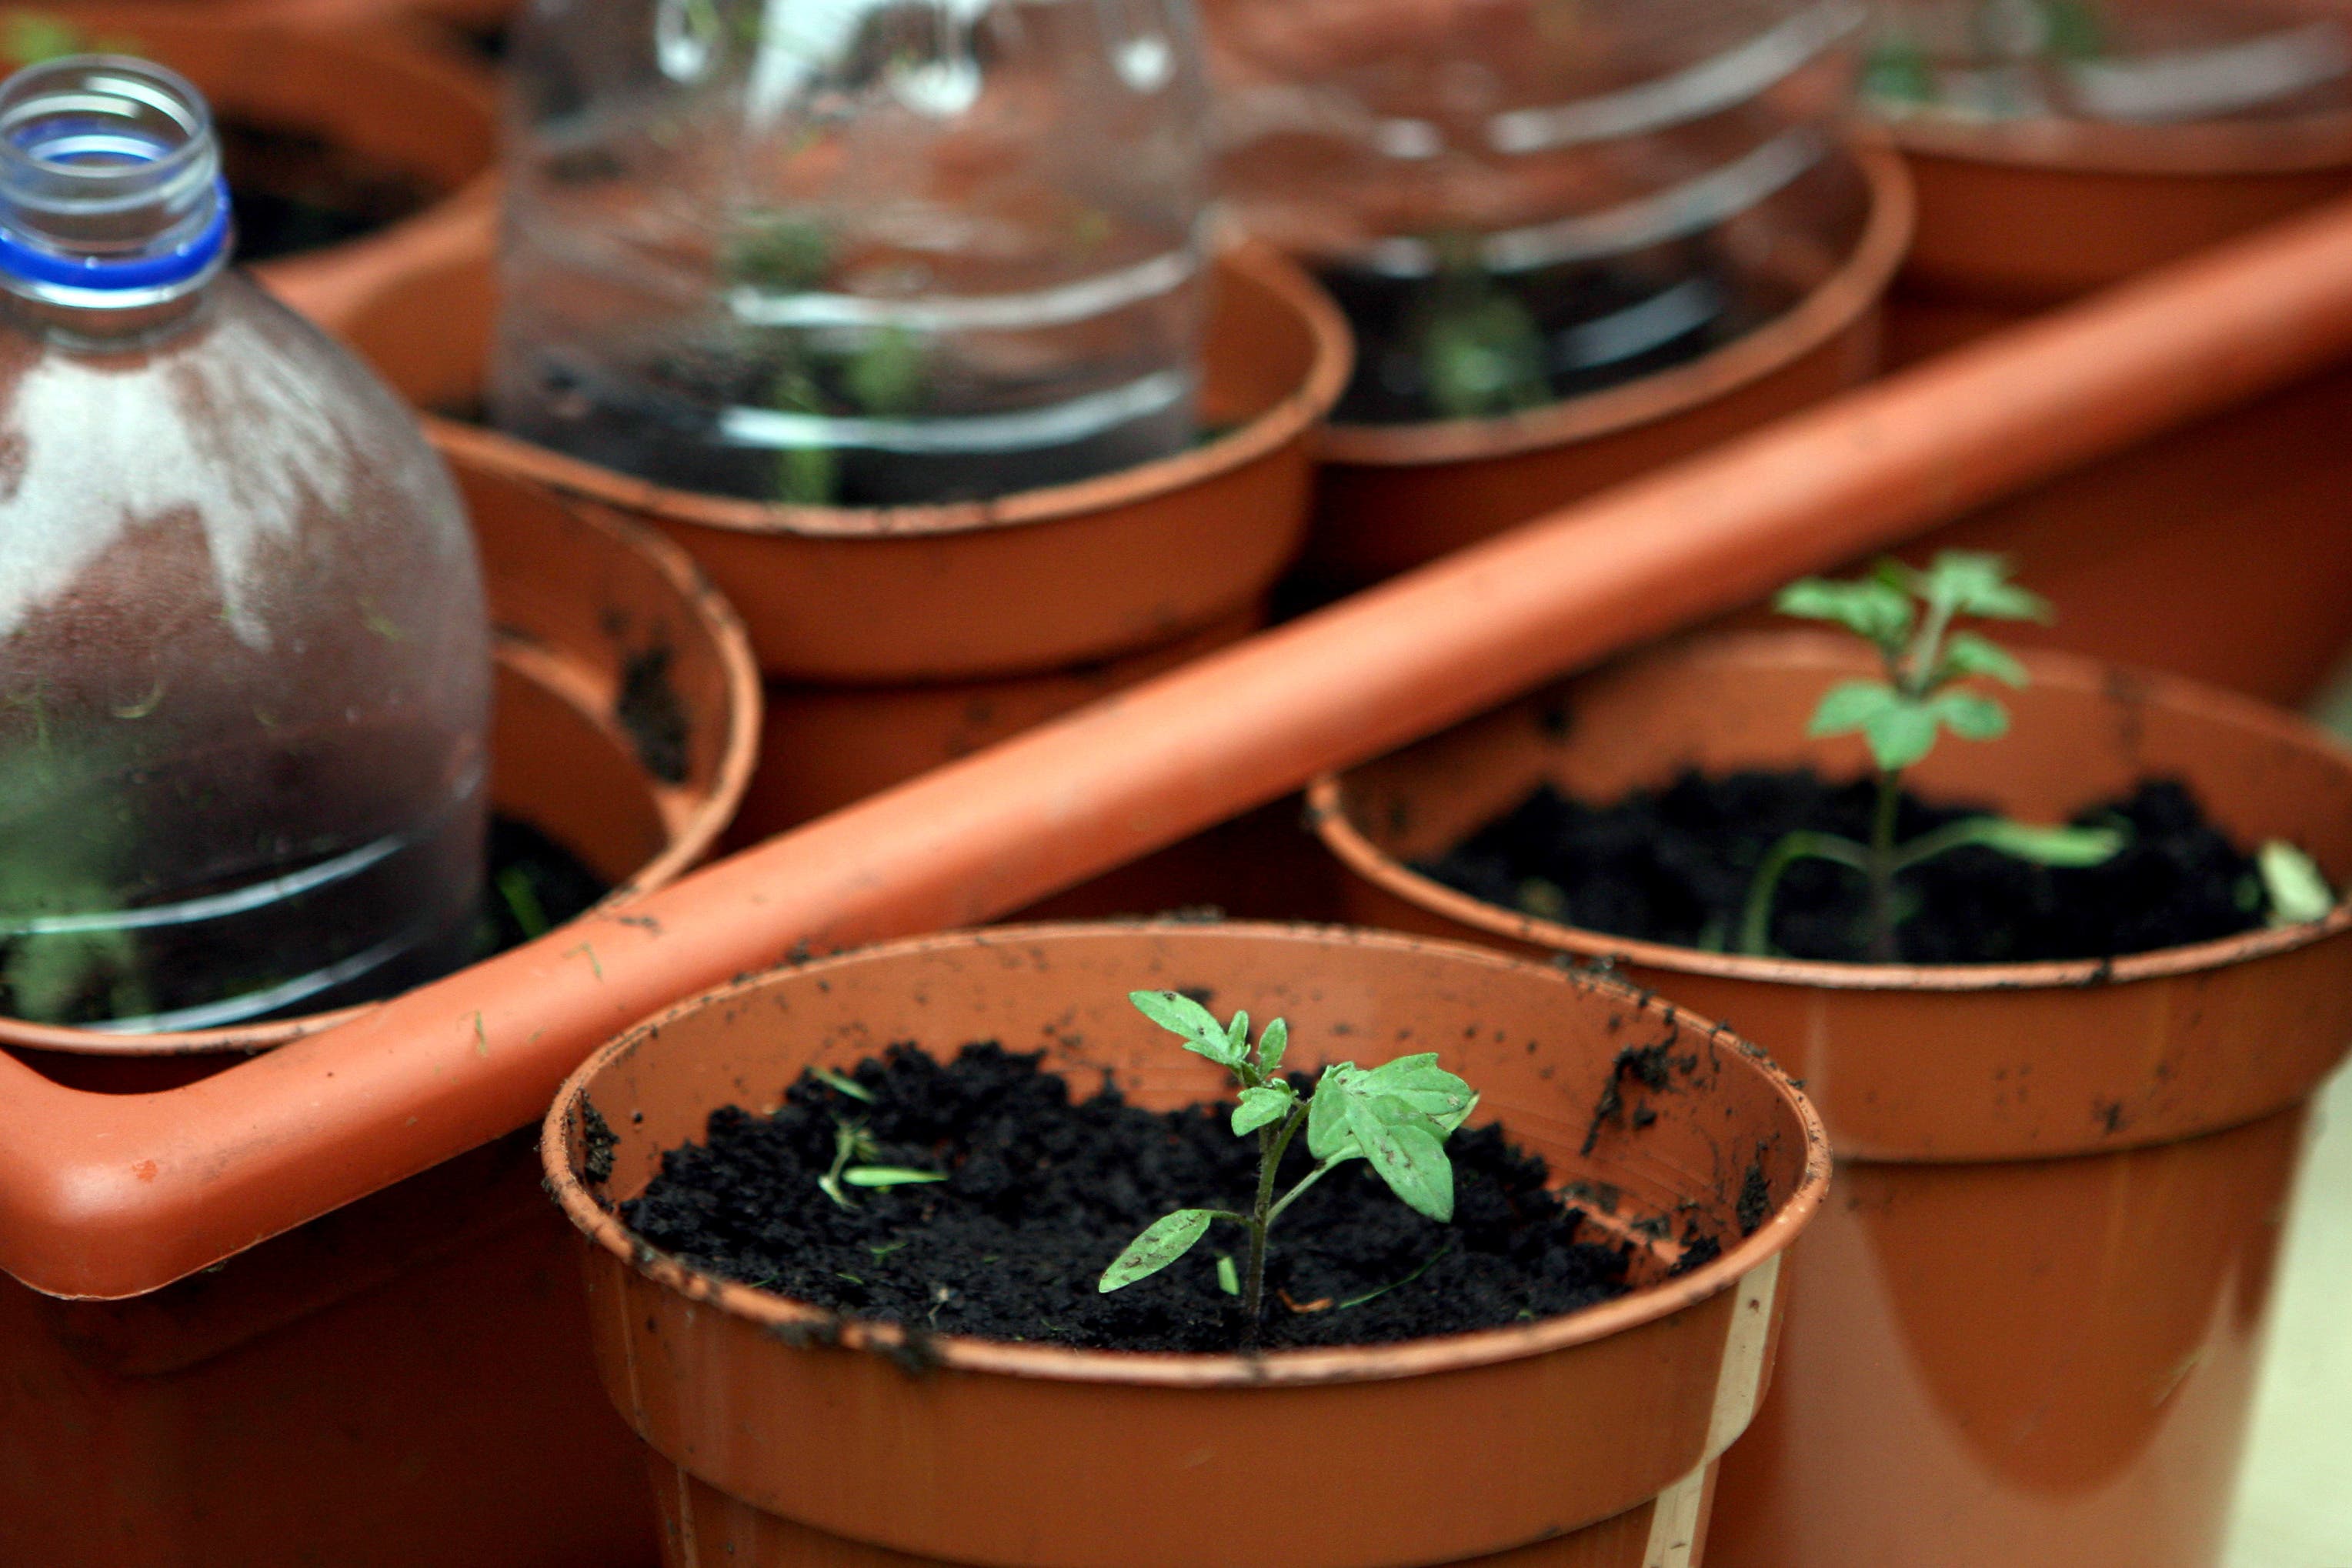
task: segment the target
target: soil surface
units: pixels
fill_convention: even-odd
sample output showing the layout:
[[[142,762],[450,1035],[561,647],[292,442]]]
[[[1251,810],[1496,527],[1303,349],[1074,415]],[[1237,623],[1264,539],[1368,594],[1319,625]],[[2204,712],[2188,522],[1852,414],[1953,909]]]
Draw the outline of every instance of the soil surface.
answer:
[[[1255,1186],[1256,1142],[1234,1136],[1225,1106],[1157,1114],[1129,1105],[1111,1088],[1073,1103],[1069,1085],[1028,1057],[978,1043],[944,1066],[904,1045],[851,1074],[871,1103],[804,1076],[772,1118],[727,1107],[709,1117],[707,1143],[671,1150],[656,1180],[621,1212],[638,1237],[702,1269],[849,1315],[942,1332],[1090,1348],[1230,1352],[1241,1342],[1239,1304],[1217,1285],[1217,1257],[1245,1264],[1245,1233],[1222,1222],[1187,1256],[1158,1275],[1106,1296],[1096,1289],[1099,1274],[1144,1227],[1178,1207],[1246,1207]],[[1628,1249],[1579,1237],[1582,1215],[1545,1190],[1545,1163],[1512,1148],[1491,1124],[1450,1140],[1458,1188],[1455,1220],[1441,1226],[1406,1207],[1359,1161],[1339,1168],[1302,1197],[1274,1229],[1267,1274],[1266,1348],[1381,1343],[1498,1326],[1570,1312],[1627,1292]],[[948,1173],[943,1184],[858,1192],[845,1208],[820,1190],[841,1121],[863,1121],[881,1150],[872,1163]],[[1300,1137],[1284,1166],[1283,1191],[1312,1167]]]
[[[1417,871],[1482,900],[1579,927],[1666,944],[1721,950],[1736,935],[1755,870],[1772,846],[1791,830],[1822,831],[1868,840],[1875,783],[1828,784],[1809,770],[1709,777],[1688,772],[1668,787],[1601,806],[1566,798],[1548,785]],[[1902,874],[1899,888],[1911,912],[1898,931],[1902,957],[1910,963],[1944,964],[2112,958],[2231,936],[2264,924],[2268,904],[2254,861],[2210,824],[2184,784],[2153,780],[2125,799],[2095,805],[2073,819],[2081,826],[2126,826],[2128,846],[2105,866],[2053,870],[1982,848],[1965,848]],[[1778,952],[1799,958],[1861,962],[1866,888],[1856,871],[1810,860],[1790,868],[1777,898],[1772,939]],[[1990,808],[1924,802],[1906,793],[1898,822],[1898,842]]]

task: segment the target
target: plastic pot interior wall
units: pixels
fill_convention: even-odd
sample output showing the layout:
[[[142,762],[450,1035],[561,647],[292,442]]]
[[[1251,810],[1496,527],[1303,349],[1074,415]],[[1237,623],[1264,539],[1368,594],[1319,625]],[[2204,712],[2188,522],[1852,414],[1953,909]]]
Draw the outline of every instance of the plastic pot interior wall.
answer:
[[[1826,1152],[1794,1088],[1730,1037],[1617,985],[1466,948],[1310,927],[1150,925],[1014,928],[907,942],[784,970],[691,1004],[614,1043],[576,1073],[548,1118],[544,1149],[551,1184],[583,1231],[599,1363],[613,1399],[651,1447],[671,1566],[992,1563],[1001,1568],[1377,1568],[1472,1560],[1539,1568],[1685,1568],[1699,1560],[1712,1462],[1744,1426],[1769,1363],[1780,1254],[1819,1201]],[[667,1149],[703,1135],[709,1112],[730,1102],[769,1107],[807,1066],[849,1067],[895,1040],[950,1052],[971,1038],[1036,1050],[1084,1089],[1108,1072],[1135,1103],[1164,1110],[1223,1095],[1222,1072],[1176,1047],[1126,1001],[1132,988],[1181,988],[1292,1025],[1291,1061],[1303,1069],[1434,1047],[1483,1093],[1482,1108],[1567,1181],[1603,1184],[1617,1194],[1589,1223],[1636,1247],[1636,1292],[1568,1318],[1396,1345],[1234,1355],[1139,1355],[933,1336],[919,1342],[689,1271],[634,1241],[607,1205],[642,1191]],[[1265,1486],[1314,1498],[1274,1530],[1243,1531],[1202,1499]],[[1666,1046],[1667,1084],[1654,1090],[1621,1069],[1622,1051]],[[1675,1277],[1668,1271],[1693,1234],[1719,1237],[1724,1253]]]
[[[529,1139],[512,1136],[467,1153],[166,1289],[115,1303],[56,1300],[0,1279],[0,1562],[51,1568],[218,1568],[315,1560],[348,1568],[642,1568],[653,1553],[650,1505],[633,1444],[593,1387],[570,1250],[541,1193]],[[740,626],[674,550],[645,532],[572,516],[544,495],[478,476],[467,482],[500,635],[492,789],[499,809],[542,828],[610,880],[643,891],[672,880],[711,846],[748,774],[759,691]],[[68,1049],[26,1051],[21,1025],[0,1027],[0,1037],[53,1082],[136,1097],[232,1068],[252,1050],[333,1022],[332,1018],[230,1033],[127,1039],[64,1031],[38,1037]],[[666,680],[688,725],[682,777],[658,777],[614,710],[625,667],[657,647],[669,649]]]
[[[1351,873],[1352,911],[1373,923],[1615,961],[1629,979],[1746,1029],[1817,1095],[1841,1159],[1841,1191],[1794,1261],[1784,1375],[1749,1445],[1727,1465],[1715,1568],[2051,1568],[2105,1561],[2147,1568],[2212,1568],[2227,1516],[2278,1237],[2309,1096],[2352,1045],[2352,905],[2320,923],[2109,963],[1907,969],[1758,960],[1673,949],[1549,923],[1473,900],[1405,869],[1518,801],[1539,779],[1593,800],[1665,782],[1680,770],[1819,764],[1834,777],[1867,769],[1857,745],[1805,741],[1804,722],[1822,690],[1867,664],[1832,638],[1781,633],[1677,646],[1514,706],[1317,787],[1324,836]],[[2238,842],[2289,837],[2315,855],[2338,887],[2352,880],[2352,754],[2309,726],[2231,695],[2042,655],[2002,742],[1941,746],[1917,773],[1929,797],[1990,801],[2032,821],[2055,819],[2149,777],[2181,777]]]

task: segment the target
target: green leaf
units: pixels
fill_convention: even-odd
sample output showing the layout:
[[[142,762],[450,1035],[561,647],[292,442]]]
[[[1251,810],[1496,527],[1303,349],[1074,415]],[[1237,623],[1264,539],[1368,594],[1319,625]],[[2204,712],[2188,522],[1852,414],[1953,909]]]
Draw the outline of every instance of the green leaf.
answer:
[[[1267,1024],[1257,1046],[1260,1069],[1270,1077],[1279,1070],[1286,1051],[1287,1027],[1285,1020],[1277,1017]]]
[[[1356,1074],[1352,1065],[1342,1063],[1327,1068],[1309,1103],[1307,1135],[1309,1152],[1318,1160],[1326,1163],[1360,1156],[1363,1153],[1347,1121],[1347,1081]]]
[[[905,416],[917,411],[924,402],[929,384],[924,341],[907,329],[894,324],[883,327],[849,360],[843,378],[850,395],[865,413],[880,416]]]
[[[1775,599],[1775,609],[1792,617],[1829,621],[1843,626],[1885,649],[1895,647],[1911,635],[1916,613],[1910,598],[1901,589],[1883,580],[1873,579],[1846,583],[1808,578],[1787,586]]]
[[[1239,1296],[1241,1292],[1238,1271],[1234,1259],[1230,1255],[1221,1255],[1216,1261],[1216,1276],[1219,1288],[1222,1292],[1230,1296]]]
[[[1437,1055],[1431,1053],[1396,1059],[1349,1079],[1349,1092],[1368,1096],[1392,1096],[1404,1101],[1411,1109],[1438,1123],[1458,1126],[1478,1098],[1465,1080],[1437,1066]]]
[[[815,1075],[821,1080],[840,1093],[856,1100],[868,1103],[874,1103],[874,1095],[847,1076],[835,1069],[820,1069]]]
[[[1441,1138],[1449,1138],[1465,1124],[1476,1109],[1482,1097],[1474,1091],[1457,1111],[1434,1117]]]
[[[1250,1037],[1250,1018],[1246,1010],[1237,1010],[1226,1027],[1225,1034],[1226,1044],[1236,1060],[1245,1055]]]
[[[2010,717],[2006,708],[1997,700],[1972,691],[1946,691],[1934,699],[1931,705],[1937,717],[1959,738],[1974,742],[1986,742],[1999,739],[2009,731]]]
[[[1138,991],[1130,993],[1130,1002],[1146,1016],[1183,1041],[1185,1047],[1225,1066],[1232,1067],[1242,1059],[1227,1031],[1203,1005],[1174,991]]]
[[[1850,680],[1832,687],[1821,700],[1811,721],[1808,733],[1818,739],[1858,731],[1904,700],[1893,688],[1881,681]]]
[[[2018,689],[2028,685],[2028,674],[2023,664],[2005,649],[1977,633],[1964,631],[1954,633],[1947,642],[1944,657],[1944,672],[1950,677],[1982,676]]]
[[[1245,1089],[1232,1117],[1232,1128],[1236,1136],[1244,1136],[1280,1121],[1290,1113],[1296,1100],[1295,1092],[1286,1084]]]
[[[2043,10],[2046,41],[2044,54],[2060,60],[2081,61],[2097,59],[2106,52],[2106,26],[2096,5],[2089,0],[2044,0]]]
[[[846,1169],[840,1179],[848,1185],[861,1188],[878,1189],[906,1185],[941,1183],[950,1179],[946,1173],[895,1167],[863,1166]]]
[[[1926,574],[1922,591],[1931,601],[1948,605],[1960,613],[1998,619],[2048,621],[2053,617],[2048,601],[2011,583],[2008,561],[2000,555],[1969,552],[1940,552]]]
[[[1399,1097],[1350,1094],[1346,1100],[1348,1122],[1372,1167],[1400,1198],[1423,1215],[1442,1222],[1451,1220],[1454,1209],[1454,1177],[1442,1141],[1428,1118],[1412,1109]]]
[[[1475,266],[1451,270],[1440,285],[1435,314],[1427,326],[1421,346],[1422,369],[1430,404],[1439,416],[1451,419],[1495,416],[1554,401],[1546,369],[1547,342],[1543,327],[1523,305],[1496,287]]]
[[[1863,730],[1877,766],[1884,772],[1898,772],[1918,763],[1933,750],[1938,729],[1937,714],[1926,704],[1906,700],[1901,700],[1863,725]]]
[[[2281,839],[2265,842],[2257,852],[2257,866],[2270,909],[2269,922],[2275,927],[2323,921],[2333,911],[2337,900],[2315,861],[2296,847]]]
[[[1925,49],[1913,39],[1895,37],[1882,40],[1872,51],[1863,72],[1862,91],[1865,98],[1880,105],[1926,105],[1935,101],[1938,90],[1931,62]]]
[[[1208,1230],[1214,1217],[1211,1210],[1184,1208],[1163,1217],[1143,1231],[1104,1272],[1098,1282],[1098,1293],[1110,1293],[1159,1272],[1188,1252]]]
[[[2058,868],[2080,868],[2098,866],[2109,860],[2126,846],[2126,836],[2116,829],[2033,826],[2001,818],[1985,818],[1970,824],[1973,841],[2019,859]]]

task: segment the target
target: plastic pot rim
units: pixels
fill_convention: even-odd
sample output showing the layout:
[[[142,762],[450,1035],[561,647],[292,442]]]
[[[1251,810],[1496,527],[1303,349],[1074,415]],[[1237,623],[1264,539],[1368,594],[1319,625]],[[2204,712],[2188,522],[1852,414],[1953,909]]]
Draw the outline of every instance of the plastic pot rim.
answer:
[[[1610,992],[1639,1009],[1706,1029],[1713,1040],[1744,1056],[1798,1116],[1806,1140],[1805,1171],[1799,1186],[1756,1231],[1700,1268],[1584,1310],[1529,1324],[1384,1345],[1274,1351],[1258,1354],[1117,1352],[1026,1345],[957,1335],[919,1336],[923,1362],[944,1370],[1065,1383],[1197,1390],[1303,1386],[1382,1381],[1459,1372],[1517,1361],[1594,1342],[1669,1317],[1736,1287],[1749,1272],[1784,1251],[1820,1207],[1831,1176],[1829,1136],[1815,1109],[1790,1078],[1753,1045],[1613,978],[1545,967],[1477,945],[1354,928],[1294,923],[1217,922],[1220,931],[1273,941],[1330,940],[1413,952],[1437,952],[1487,966],[1549,974],[1562,985]],[[567,1079],[542,1122],[541,1150],[548,1191],[587,1240],[658,1285],[782,1337],[820,1333],[845,1349],[905,1354],[911,1338],[898,1325],[859,1321],[785,1297],[720,1280],[636,1240],[613,1211],[592,1195],[572,1166],[572,1134],[598,1075],[678,1020],[761,987],[782,972],[813,975],[880,956],[1022,942],[1116,927],[1144,931],[1202,930],[1197,921],[1146,921],[1000,926],[879,943],[772,970],[703,994],[638,1025],[596,1051]]]
[[[1413,467],[1499,458],[1591,439],[1668,418],[1763,380],[1836,339],[1878,303],[1907,257],[1916,223],[1917,203],[1903,161],[1877,140],[1849,139],[1840,145],[1866,184],[1866,215],[1853,249],[1837,268],[1788,311],[1686,364],[1515,415],[1375,426],[1331,424],[1321,433],[1319,455],[1327,463],[1362,468]]]
[[[987,500],[875,508],[837,508],[765,502],[662,486],[523,440],[488,426],[432,421],[444,439],[498,453],[498,465],[557,490],[674,525],[737,533],[848,541],[923,539],[1055,522],[1129,508],[1153,497],[1183,491],[1266,458],[1314,429],[1335,406],[1353,368],[1354,341],[1336,305],[1296,266],[1263,241],[1229,237],[1212,247],[1212,268],[1239,270],[1292,307],[1304,325],[1312,345],[1307,372],[1298,386],[1240,426],[1188,450],[1076,482],[1022,490]]]
[[[1872,130],[1906,155],[2075,174],[2210,177],[2309,173],[2352,167],[2352,110],[2273,121],[2217,121],[2167,124],[2135,124],[2048,118],[2016,121],[1977,121],[1926,115],[1874,120]]]
[[[1370,842],[1350,818],[1344,773],[1325,773],[1307,790],[1307,816],[1313,831],[1347,868],[1399,898],[1485,932],[1576,953],[1602,963],[1620,963],[1671,973],[1833,990],[1950,994],[2100,987],[2210,972],[2308,947],[2352,930],[2352,894],[2347,894],[2324,920],[2112,959],[1954,965],[1877,964],[1717,953],[1557,923],[1477,900],[1413,870]],[[2335,751],[2352,770],[2352,748],[2307,723],[2253,700],[2156,671],[2129,670],[2080,656],[2037,650],[2020,654],[2035,681],[2094,689],[2117,676],[2170,706],[2200,710],[2280,739]],[[1795,629],[1713,635],[1693,645],[1712,651],[1780,644],[1824,642],[1822,635]]]

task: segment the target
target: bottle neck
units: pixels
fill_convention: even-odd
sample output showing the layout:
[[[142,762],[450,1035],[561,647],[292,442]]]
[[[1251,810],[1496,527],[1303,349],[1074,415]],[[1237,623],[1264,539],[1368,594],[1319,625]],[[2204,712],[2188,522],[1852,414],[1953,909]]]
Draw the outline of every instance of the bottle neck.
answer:
[[[226,263],[230,248],[229,205],[210,114],[194,86],[150,61],[83,55],[28,68],[0,85],[0,279],[19,320],[46,332],[100,341],[145,338],[176,329],[197,314],[201,294]]]

